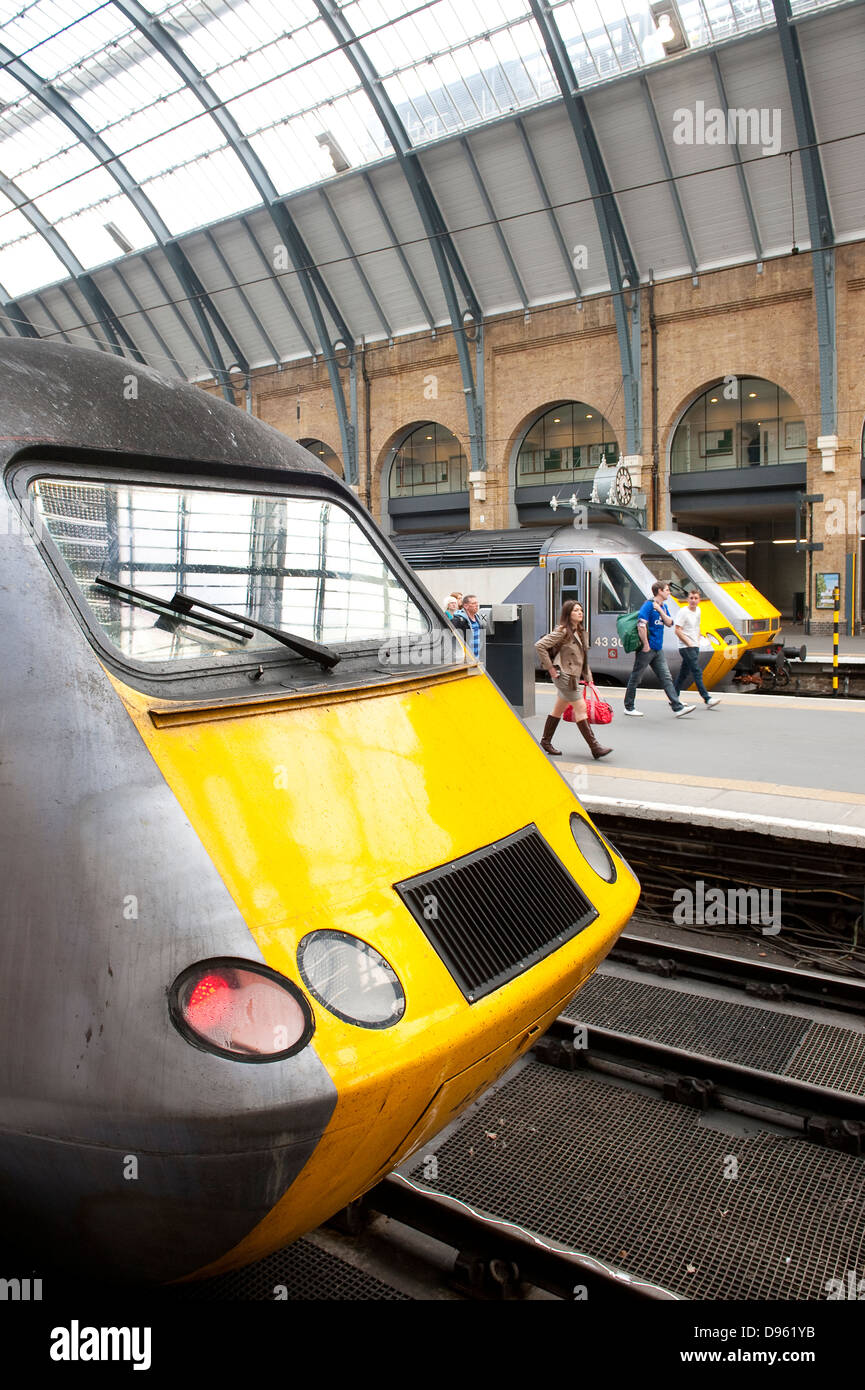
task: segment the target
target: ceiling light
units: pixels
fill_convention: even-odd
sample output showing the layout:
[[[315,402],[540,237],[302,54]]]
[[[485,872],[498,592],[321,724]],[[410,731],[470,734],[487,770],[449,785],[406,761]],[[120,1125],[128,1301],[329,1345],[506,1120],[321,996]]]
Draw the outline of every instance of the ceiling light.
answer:
[[[791,538],[789,539],[775,539],[772,543],[776,545],[783,545],[796,544],[795,538]]]
[[[131,253],[134,249],[132,244],[112,221],[104,224],[104,229],[125,254]]]
[[[656,26],[657,36],[667,57],[683,51],[689,46],[677,7],[673,0],[661,0],[650,5],[650,10]]]
[[[739,546],[753,546],[755,542],[752,540],[740,540],[736,541],[721,542],[722,547]]]
[[[675,41],[675,31],[670,21],[669,14],[664,13],[659,16],[657,28],[658,30],[658,37],[663,44],[669,43]]]
[[[715,403],[719,402],[717,397],[712,397],[714,398],[710,398],[710,403]]]
[[[752,392],[750,393],[749,394],[749,398],[752,399],[756,398],[756,393]]]
[[[553,421],[553,423],[560,423],[560,419],[559,417],[555,417]]]
[[[317,143],[328,152],[335,173],[341,173],[347,171],[351,166],[339,145],[334,138],[330,131],[327,130],[316,136]]]
[[[594,415],[588,414],[586,415],[586,419],[592,419]]]

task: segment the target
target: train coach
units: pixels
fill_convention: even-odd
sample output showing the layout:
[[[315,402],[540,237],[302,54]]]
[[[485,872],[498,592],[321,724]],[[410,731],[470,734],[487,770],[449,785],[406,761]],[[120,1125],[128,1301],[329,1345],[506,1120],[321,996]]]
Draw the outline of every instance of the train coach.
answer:
[[[433,533],[396,537],[397,548],[434,595],[445,595],[450,587],[477,593],[481,604],[520,603],[533,604],[537,639],[553,628],[564,600],[575,599],[583,604],[595,678],[603,682],[627,683],[635,657],[624,649],[617,632],[617,619],[639,608],[650,595],[655,580],[671,583],[671,611],[686,603],[690,576],[674,556],[633,525],[623,525],[605,508],[591,509],[572,524],[497,532]],[[700,660],[705,685],[710,689],[733,670],[747,645],[709,595],[702,598]],[[680,668],[679,642],[672,627],[664,633],[664,652],[674,680]],[[650,671],[645,683],[652,684],[655,678]]]
[[[232,1270],[292,1241],[362,1193],[484,1091],[541,1033],[602,959],[635,908],[638,882],[461,644],[412,572],[342,481],[291,440],[206,393],[110,355],[25,339],[0,342],[0,493],[3,930],[0,940],[0,1179],[5,1234],[29,1254],[114,1276],[163,1282]]]
[[[647,533],[649,538],[669,553],[693,583],[710,599],[743,641],[747,650],[759,649],[775,639],[781,626],[781,613],[752,584],[743,577],[722,550],[700,537],[677,531],[652,531]]]

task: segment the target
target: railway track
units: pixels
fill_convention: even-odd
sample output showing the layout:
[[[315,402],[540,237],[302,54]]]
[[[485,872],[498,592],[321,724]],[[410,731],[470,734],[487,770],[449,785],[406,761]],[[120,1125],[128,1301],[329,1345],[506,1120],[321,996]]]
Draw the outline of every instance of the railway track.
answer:
[[[510,1076],[418,1157],[367,1194],[365,1205],[453,1246],[463,1288],[479,1297],[515,1297],[524,1280],[561,1298],[588,1297],[600,1302],[678,1299],[821,1299],[838,1269],[859,1268],[865,1253],[865,1204],[861,1198],[865,1127],[865,1035],[860,1020],[865,989],[853,981],[628,937],[623,939],[608,967],[587,986]],[[584,1020],[645,1008],[647,995],[654,995],[646,1034]],[[815,1031],[822,1042],[835,1043],[833,1085],[813,1080],[809,1070]],[[677,1030],[688,1037],[687,1045],[661,1040]],[[704,1041],[694,1035],[695,1018],[705,1025]],[[617,1157],[626,1174],[612,1178]],[[731,1060],[738,1047],[748,1060]],[[784,1248],[779,1260],[766,1252]]]

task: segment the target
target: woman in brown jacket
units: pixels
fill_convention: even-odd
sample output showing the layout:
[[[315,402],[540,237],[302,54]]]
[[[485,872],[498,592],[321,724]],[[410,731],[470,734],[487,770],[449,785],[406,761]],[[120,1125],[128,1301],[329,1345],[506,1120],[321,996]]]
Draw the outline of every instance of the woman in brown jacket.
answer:
[[[614,751],[599,745],[588,722],[586,704],[578,687],[581,682],[592,682],[587,643],[583,625],[584,615],[582,605],[573,599],[563,603],[558,627],[535,644],[541,662],[550,674],[558,694],[552,715],[547,718],[540,745],[547,753],[558,756],[561,752],[552,746],[551,740],[567,704],[573,704],[575,722],[596,760]],[[552,663],[558,661],[559,670]]]

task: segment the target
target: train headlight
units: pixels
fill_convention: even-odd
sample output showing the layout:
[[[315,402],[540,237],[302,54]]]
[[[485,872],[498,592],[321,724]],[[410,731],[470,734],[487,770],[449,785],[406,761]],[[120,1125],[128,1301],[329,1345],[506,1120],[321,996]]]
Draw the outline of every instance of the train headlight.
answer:
[[[269,1062],[288,1057],[301,1050],[313,1035],[314,1023],[309,1005],[297,987],[268,967],[244,960],[221,958],[197,963],[180,972],[169,993],[169,1006],[173,1022],[183,1036],[196,1047],[244,1062]]]
[[[298,945],[298,966],[304,983],[312,995],[335,1016],[346,1022],[368,1028],[385,1028],[397,1023],[405,1011],[405,995],[398,977],[386,959],[366,942],[348,934],[331,930],[319,930],[306,935]]]
[[[578,848],[587,862],[597,875],[607,882],[612,883],[616,880],[617,872],[615,863],[605,841],[588,821],[575,812],[570,814],[570,828]]]

